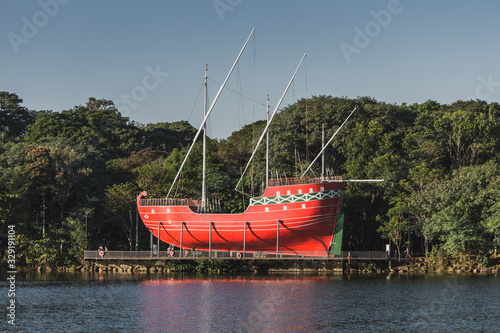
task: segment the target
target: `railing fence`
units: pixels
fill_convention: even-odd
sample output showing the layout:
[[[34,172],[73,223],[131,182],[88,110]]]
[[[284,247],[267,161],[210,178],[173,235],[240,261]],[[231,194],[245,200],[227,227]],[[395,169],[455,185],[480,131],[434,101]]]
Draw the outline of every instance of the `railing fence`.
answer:
[[[177,260],[214,259],[242,260],[246,259],[267,260],[298,260],[296,259],[311,260],[386,260],[389,258],[387,252],[383,251],[343,251],[338,255],[333,255],[328,253],[308,251],[301,252],[281,251],[277,253],[275,252],[253,251],[251,252],[215,250],[211,251],[189,250],[181,250],[177,249],[172,251],[112,251],[84,250],[84,259],[93,260]]]

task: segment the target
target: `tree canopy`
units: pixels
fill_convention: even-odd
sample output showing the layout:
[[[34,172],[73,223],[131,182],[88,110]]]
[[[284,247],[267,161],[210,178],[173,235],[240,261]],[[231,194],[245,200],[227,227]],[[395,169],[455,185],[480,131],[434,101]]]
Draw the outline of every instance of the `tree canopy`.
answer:
[[[390,238],[398,247],[409,246],[415,251],[425,252],[434,247],[457,253],[467,252],[486,256],[500,246],[500,105],[481,101],[458,101],[449,105],[430,100],[420,104],[388,104],[369,97],[350,98],[326,96],[313,96],[283,108],[276,116],[270,127],[270,171],[274,175],[299,177],[322,148],[321,130],[324,125],[327,138],[333,134],[353,109],[358,109],[326,150],[326,165],[328,172],[349,179],[385,178],[385,183],[369,184],[348,183],[344,186],[342,208],[345,215],[344,247],[351,249],[383,249]],[[143,189],[153,196],[165,196],[197,131],[187,121],[142,125],[122,116],[111,100],[91,98],[83,105],[59,112],[47,110],[31,111],[22,106],[22,100],[14,93],[0,92],[0,222],[3,228],[14,223],[21,246],[30,251],[21,259],[27,264],[64,264],[79,257],[83,248],[104,244],[113,249],[130,249],[134,246],[135,198]],[[258,121],[242,128],[224,140],[208,140],[207,176],[209,196],[228,212],[243,212],[248,198],[233,190],[266,123]],[[201,143],[197,142],[174,189],[174,196],[199,198],[201,194]],[[265,170],[265,147],[260,147],[243,183],[243,192],[258,196],[264,188]],[[140,248],[149,247],[148,232],[141,224],[139,228]],[[318,162],[309,172],[318,175],[321,167]],[[56,245],[69,251],[48,251]],[[48,250],[44,259],[39,259],[43,249]]]

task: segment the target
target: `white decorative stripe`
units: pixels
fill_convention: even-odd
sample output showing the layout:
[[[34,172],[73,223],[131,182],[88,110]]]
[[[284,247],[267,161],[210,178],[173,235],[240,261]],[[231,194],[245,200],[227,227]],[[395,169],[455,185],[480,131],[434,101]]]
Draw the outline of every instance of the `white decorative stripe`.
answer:
[[[307,202],[307,201],[329,199],[339,197],[341,191],[339,188],[338,190],[320,191],[321,192],[287,195],[270,197],[250,198],[250,206],[265,205],[286,203]]]

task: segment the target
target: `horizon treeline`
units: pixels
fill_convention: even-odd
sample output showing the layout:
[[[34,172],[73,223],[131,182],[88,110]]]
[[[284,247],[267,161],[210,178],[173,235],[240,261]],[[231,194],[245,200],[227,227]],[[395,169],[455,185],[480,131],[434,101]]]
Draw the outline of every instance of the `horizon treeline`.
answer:
[[[349,179],[385,179],[383,183],[344,183],[342,211],[345,215],[343,249],[348,250],[384,250],[389,239],[399,253],[409,245],[412,252],[476,255],[485,263],[500,244],[500,105],[479,100],[442,104],[430,100],[420,104],[388,104],[369,97],[350,98],[326,96],[313,96],[282,108],[270,126],[270,178],[301,176],[322,148],[322,126],[327,141],[352,110],[357,110],[325,151],[327,173]],[[90,98],[85,104],[60,112],[27,110],[16,93],[0,92],[0,222],[2,230],[7,231],[8,225],[15,225],[18,265],[41,266],[71,265],[82,260],[84,249],[106,246],[111,250],[131,250],[136,248],[136,198],[141,191],[148,191],[148,197],[165,197],[197,130],[186,121],[142,125],[124,117],[110,100]],[[234,189],[265,125],[265,121],[258,121],[232,133],[227,139],[207,140],[207,184],[210,202],[225,212],[243,212],[250,196],[260,195],[265,187],[265,144],[261,145],[242,183],[244,195]],[[197,142],[170,197],[201,198],[202,144]],[[149,233],[139,219],[138,224],[139,250],[149,250]],[[319,176],[322,167],[317,161],[307,174]],[[7,233],[3,232],[0,243],[6,245]]]

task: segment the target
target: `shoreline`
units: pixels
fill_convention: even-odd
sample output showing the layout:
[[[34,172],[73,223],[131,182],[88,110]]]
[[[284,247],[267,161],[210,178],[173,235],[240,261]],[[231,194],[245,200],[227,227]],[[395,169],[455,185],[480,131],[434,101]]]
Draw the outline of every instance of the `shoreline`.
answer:
[[[180,272],[186,273],[233,274],[243,273],[264,274],[286,273],[297,274],[322,274],[326,273],[341,274],[358,274],[362,275],[377,274],[422,275],[434,274],[471,275],[497,275],[500,271],[500,264],[497,260],[493,260],[490,266],[483,267],[474,261],[461,262],[457,260],[436,266],[428,257],[418,257],[418,258],[384,261],[374,261],[352,260],[348,261],[280,260],[267,261],[263,260],[213,260],[205,259],[193,261],[172,260],[142,261],[116,260],[84,260],[83,264],[70,266],[64,266],[55,268],[40,266],[36,268],[18,267],[18,272],[28,273],[75,272],[108,273],[121,273],[125,274],[144,273],[161,273],[166,274]]]
[[[185,280],[202,279],[217,280],[276,279],[306,279],[310,278],[341,279],[389,279],[394,278],[398,279],[457,278],[498,278],[500,273],[484,272],[473,273],[469,272],[429,272],[425,273],[415,272],[411,272],[403,273],[386,271],[376,272],[356,272],[344,271],[340,272],[330,271],[296,271],[274,270],[262,273],[246,272],[236,272],[214,273],[186,271],[155,272],[135,271],[131,272],[109,271],[45,271],[41,272],[35,271],[24,271],[16,273],[16,281],[70,281],[74,280],[81,281],[132,280]],[[7,275],[4,271],[0,276]]]

